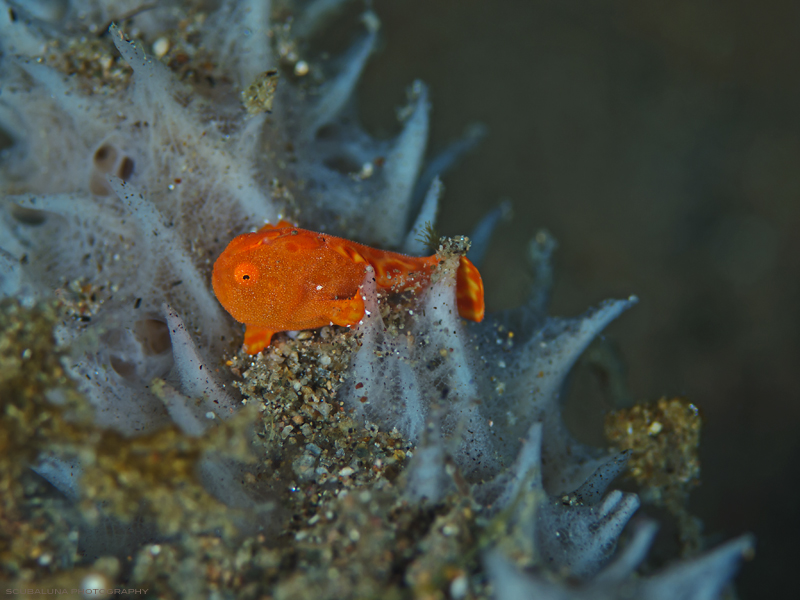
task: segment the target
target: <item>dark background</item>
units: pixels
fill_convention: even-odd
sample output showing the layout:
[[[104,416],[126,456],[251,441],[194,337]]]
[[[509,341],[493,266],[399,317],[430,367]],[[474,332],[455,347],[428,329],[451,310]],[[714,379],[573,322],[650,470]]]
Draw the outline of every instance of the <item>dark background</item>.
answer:
[[[800,451],[797,434],[799,407],[795,370],[800,354],[798,320],[800,247],[795,232],[800,224],[800,5],[790,2],[678,0],[560,1],[520,0],[381,0],[373,6],[383,21],[383,43],[369,66],[360,90],[361,113],[369,130],[381,136],[397,132],[393,108],[403,103],[405,88],[417,77],[430,85],[433,107],[431,151],[460,136],[470,121],[487,123],[490,132],[480,148],[444,179],[446,190],[439,224],[444,234],[468,233],[483,214],[505,197],[514,201],[515,219],[503,225],[483,268],[490,310],[519,305],[526,291],[525,244],[538,228],[547,228],[559,241],[552,315],[574,316],[605,298],[637,294],[642,302],[607,330],[627,360],[629,390],[638,401],[653,401],[664,395],[685,395],[702,408],[705,419],[701,452],[703,485],[692,493],[690,509],[701,517],[714,543],[749,530],[757,535],[756,560],[744,565],[738,584],[742,598],[766,598],[783,590],[800,555],[795,538],[800,526],[796,510]],[[598,436],[600,411],[592,412]]]

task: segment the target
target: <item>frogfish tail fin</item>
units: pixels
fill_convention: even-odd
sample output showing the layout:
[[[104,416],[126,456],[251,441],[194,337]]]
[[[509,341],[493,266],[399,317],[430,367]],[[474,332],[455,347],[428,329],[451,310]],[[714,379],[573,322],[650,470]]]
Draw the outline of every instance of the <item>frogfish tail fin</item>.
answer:
[[[477,268],[468,258],[462,256],[457,270],[456,283],[456,297],[458,310],[461,317],[477,322],[483,321],[485,311],[484,298],[484,290],[481,276]]]

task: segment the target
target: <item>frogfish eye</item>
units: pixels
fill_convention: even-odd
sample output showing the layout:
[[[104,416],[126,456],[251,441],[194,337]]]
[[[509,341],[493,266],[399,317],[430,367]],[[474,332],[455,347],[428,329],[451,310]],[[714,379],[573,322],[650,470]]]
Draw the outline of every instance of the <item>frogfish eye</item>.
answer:
[[[235,281],[240,285],[244,285],[246,286],[255,283],[259,277],[259,272],[256,266],[251,263],[244,262],[237,265],[234,270]]]

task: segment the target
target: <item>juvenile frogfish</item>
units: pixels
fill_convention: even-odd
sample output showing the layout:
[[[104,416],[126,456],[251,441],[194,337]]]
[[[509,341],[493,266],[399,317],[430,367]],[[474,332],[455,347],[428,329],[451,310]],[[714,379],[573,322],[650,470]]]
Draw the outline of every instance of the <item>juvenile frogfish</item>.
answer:
[[[373,267],[377,289],[394,292],[422,289],[429,284],[432,272],[439,263],[437,256],[417,257],[376,249],[341,238],[298,228],[283,220],[275,225],[267,225],[257,232],[241,235],[233,239],[214,264],[212,282],[216,296],[225,309],[238,321],[246,325],[244,345],[248,353],[255,354],[268,347],[275,332],[318,328],[331,324],[350,326],[357,324],[366,313],[361,288],[369,265]],[[482,321],[484,314],[483,284],[478,269],[462,255],[456,275],[456,300],[460,316],[475,321]]]

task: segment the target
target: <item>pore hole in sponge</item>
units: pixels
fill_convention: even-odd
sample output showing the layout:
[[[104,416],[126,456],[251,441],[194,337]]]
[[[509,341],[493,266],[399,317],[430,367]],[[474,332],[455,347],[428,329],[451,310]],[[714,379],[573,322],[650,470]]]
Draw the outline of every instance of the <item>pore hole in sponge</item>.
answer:
[[[38,226],[44,224],[47,219],[46,213],[42,211],[19,206],[12,206],[11,213],[15,220],[25,225],[34,226]]]
[[[164,377],[173,366],[172,348],[167,323],[153,318],[144,318],[135,322],[132,327],[119,327],[111,330],[105,334],[104,339],[107,345],[109,362],[114,371],[124,379],[133,382],[148,382],[157,377]]]
[[[111,171],[117,163],[118,151],[112,144],[102,144],[95,152],[93,158],[94,168],[103,173],[107,173]]]

